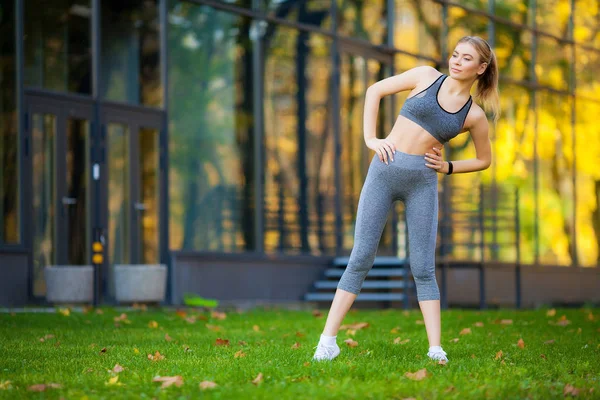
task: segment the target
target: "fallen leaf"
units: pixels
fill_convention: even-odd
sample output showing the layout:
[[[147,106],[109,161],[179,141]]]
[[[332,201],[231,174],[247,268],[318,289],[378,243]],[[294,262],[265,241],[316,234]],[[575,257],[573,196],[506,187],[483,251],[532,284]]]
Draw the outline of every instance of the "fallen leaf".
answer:
[[[165,336],[165,340],[169,342],[171,342],[173,340],[166,332]]]
[[[358,346],[358,342],[357,342],[352,339],[346,339],[344,342],[350,347],[356,347]]]
[[[443,360],[439,360],[438,363],[438,365],[446,365],[447,361]]]
[[[117,363],[112,370],[115,373],[119,373],[123,371],[125,369],[122,366]]]
[[[143,303],[134,303],[132,307],[135,309],[138,309],[145,312],[146,310],[147,312],[147,305]]]
[[[300,332],[296,332],[296,336],[299,337],[303,337],[306,335]]]
[[[97,314],[101,315],[105,313],[104,312],[102,309],[97,309],[95,310],[96,314]]]
[[[189,347],[190,346],[183,346],[184,348],[184,352],[188,352],[191,351]]]
[[[295,342],[295,344],[291,346],[292,349],[296,349],[300,348],[301,344],[299,342]]]
[[[416,324],[421,325],[425,324],[424,323],[424,321],[422,320],[416,320]]]
[[[543,354],[541,354],[540,357],[544,359],[547,359],[545,355]]]
[[[44,342],[46,340],[54,338],[55,336],[51,334],[48,334],[44,336],[45,337],[40,338],[40,342]]]
[[[153,329],[158,328],[158,323],[155,321],[153,320],[149,322],[148,327]]]
[[[588,316],[587,317],[588,320],[590,321],[594,321],[594,316],[592,312],[589,312]]]
[[[411,340],[409,339],[400,340],[402,339],[399,337],[395,339],[394,340],[394,344],[400,344],[402,345],[407,343]]]
[[[513,323],[514,322],[510,319],[502,319],[500,322],[500,324],[509,325]]]
[[[166,376],[162,377],[158,376],[152,379],[152,382],[162,382],[161,388],[165,388],[174,385],[178,387],[182,386],[184,382],[182,376],[176,375],[178,376]]]
[[[473,359],[477,358],[476,357],[475,354],[472,354],[471,357]]]
[[[340,328],[340,330],[344,330],[348,329],[359,330],[364,328],[369,327],[370,324],[365,322],[361,322],[359,323],[342,325]]]
[[[525,344],[522,338],[521,337],[518,341],[517,346],[522,349],[524,349],[525,345]]]
[[[482,327],[485,325],[481,322],[477,322],[473,325],[476,327]]]
[[[246,352],[245,354],[242,350],[239,350],[239,351],[235,353],[234,358],[241,358],[246,356]]]
[[[70,316],[70,309],[68,308],[59,308],[58,311],[61,314],[66,317]]]
[[[398,333],[400,329],[399,327],[397,327],[393,328],[390,332],[391,333]]]
[[[11,381],[7,380],[8,381],[0,381],[0,390],[4,390],[11,389],[12,387],[11,385]]]
[[[547,311],[546,315],[550,317],[551,317],[555,316],[556,312],[556,310],[555,309],[551,309]]]
[[[257,325],[253,325],[253,329],[255,332],[259,332],[260,331],[260,327]]]
[[[190,317],[185,318],[186,322],[187,322],[191,324],[197,323],[196,322],[196,318],[194,316],[190,316]]]
[[[182,318],[188,317],[187,316],[187,312],[183,310],[178,310],[174,313],[178,316]]]
[[[553,339],[547,341],[545,341],[544,344],[552,344],[556,341]]]
[[[223,329],[219,326],[212,325],[208,324],[204,325],[209,329],[213,331],[218,332],[222,330]]]
[[[582,332],[582,328],[578,328],[577,333],[577,334],[581,334]]]
[[[317,318],[321,318],[322,317],[322,313],[318,310],[313,310],[312,315]]]
[[[124,313],[123,312],[120,316],[116,317],[115,317],[112,319],[116,322],[123,321],[127,320],[127,315]]]
[[[564,388],[563,393],[564,396],[571,395],[575,397],[576,396],[578,396],[580,389],[576,388],[573,386],[569,384],[566,384]]]
[[[204,382],[200,382],[199,387],[201,390],[210,389],[214,388],[218,386],[216,383],[209,381],[202,381]]]
[[[240,341],[237,343],[241,346],[246,346],[247,344],[248,343],[244,341]]]
[[[139,352],[140,354],[139,349],[135,348],[133,349],[135,354],[139,354]]]
[[[54,383],[50,383],[48,384],[39,384],[33,385],[28,387],[28,390],[31,391],[42,392],[52,388],[53,389],[57,389],[62,387],[62,385]]]
[[[471,334],[471,329],[469,328],[464,328],[464,330],[463,328],[459,334],[462,335]]]
[[[105,347],[101,349],[100,352],[101,353],[106,353],[107,352],[107,348]]]
[[[117,375],[107,380],[109,381],[104,384],[109,385],[113,385],[120,386],[123,384],[118,382],[119,376]]]
[[[252,383],[255,385],[256,385],[260,384],[263,380],[263,374],[261,373],[259,373],[253,381],[252,379]]]
[[[451,342],[456,343],[459,341],[459,338],[454,338],[450,340]]]
[[[449,393],[455,390],[455,387],[453,385],[449,386],[448,388],[446,388],[444,392],[447,393]]]
[[[302,365],[306,367],[310,366],[310,362],[306,362]]]
[[[147,356],[149,360],[154,361],[159,361],[165,359],[165,357],[158,352],[160,351],[156,351],[154,355],[150,354]]]
[[[562,326],[566,326],[570,324],[571,322],[566,317],[566,315],[562,315],[556,323],[556,325]]]
[[[226,319],[227,315],[223,312],[213,311],[211,313],[211,317],[215,319],[222,320]]]
[[[225,339],[217,338],[215,342],[215,345],[218,346],[229,346],[229,344],[230,344],[228,339]]]
[[[414,373],[408,372],[405,373],[405,376],[412,380],[416,380],[418,381],[422,380],[427,377],[427,370],[424,368],[419,370]]]
[[[495,358],[495,360],[497,360],[501,358],[502,358],[503,354],[502,350],[501,350],[497,352]]]
[[[356,330],[354,329],[348,329],[347,331],[346,329],[346,334],[350,336],[354,336],[356,334]]]

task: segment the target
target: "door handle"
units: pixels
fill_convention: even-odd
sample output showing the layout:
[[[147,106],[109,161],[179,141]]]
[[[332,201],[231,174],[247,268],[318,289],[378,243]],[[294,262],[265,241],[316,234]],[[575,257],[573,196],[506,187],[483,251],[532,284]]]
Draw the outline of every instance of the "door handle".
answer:
[[[77,199],[76,198],[68,197],[63,197],[62,200],[62,204],[65,205],[73,205],[77,203]]]
[[[138,202],[137,202],[135,203],[134,204],[134,208],[139,211],[143,211],[147,209],[146,205],[142,203]]]

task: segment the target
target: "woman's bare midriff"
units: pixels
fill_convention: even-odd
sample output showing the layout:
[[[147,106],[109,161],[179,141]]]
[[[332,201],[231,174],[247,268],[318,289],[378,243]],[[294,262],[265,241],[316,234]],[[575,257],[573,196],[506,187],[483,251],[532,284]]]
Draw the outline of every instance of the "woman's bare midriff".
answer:
[[[399,115],[391,131],[386,139],[390,141],[394,145],[396,150],[405,153],[410,154],[423,155],[427,152],[431,153],[432,148],[435,147],[442,150],[443,145],[430,134],[420,126],[414,122],[400,115]]]

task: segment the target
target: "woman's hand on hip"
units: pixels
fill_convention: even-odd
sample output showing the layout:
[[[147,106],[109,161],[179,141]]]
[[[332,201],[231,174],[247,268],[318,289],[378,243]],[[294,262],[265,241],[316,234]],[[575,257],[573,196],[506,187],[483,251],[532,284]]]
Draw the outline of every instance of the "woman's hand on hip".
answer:
[[[433,153],[425,153],[425,160],[427,161],[426,166],[435,170],[440,173],[446,173],[450,170],[447,162],[443,161],[441,149],[433,147]]]
[[[391,143],[385,139],[371,138],[366,141],[367,147],[376,152],[380,160],[381,161],[386,163],[386,166],[390,160],[392,161],[394,160],[395,146]]]

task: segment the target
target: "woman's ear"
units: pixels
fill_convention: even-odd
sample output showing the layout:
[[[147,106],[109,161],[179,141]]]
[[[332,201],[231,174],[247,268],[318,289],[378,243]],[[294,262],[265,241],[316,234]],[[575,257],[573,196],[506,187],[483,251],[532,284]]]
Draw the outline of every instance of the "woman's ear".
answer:
[[[479,68],[477,72],[479,76],[483,75],[483,74],[487,68],[488,64],[487,62],[482,62],[484,63],[481,63]]]

